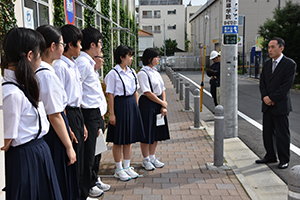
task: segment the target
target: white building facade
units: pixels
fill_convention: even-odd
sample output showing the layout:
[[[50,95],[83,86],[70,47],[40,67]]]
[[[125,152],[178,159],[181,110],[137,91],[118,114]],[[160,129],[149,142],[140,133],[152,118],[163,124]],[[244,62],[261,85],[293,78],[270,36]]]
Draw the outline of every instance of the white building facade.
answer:
[[[139,27],[148,32],[153,33],[154,43],[155,47],[162,47],[164,44],[164,39],[169,39],[174,40],[178,43],[177,48],[184,51],[185,47],[185,10],[184,5],[139,5],[137,8],[139,19],[138,17]]]

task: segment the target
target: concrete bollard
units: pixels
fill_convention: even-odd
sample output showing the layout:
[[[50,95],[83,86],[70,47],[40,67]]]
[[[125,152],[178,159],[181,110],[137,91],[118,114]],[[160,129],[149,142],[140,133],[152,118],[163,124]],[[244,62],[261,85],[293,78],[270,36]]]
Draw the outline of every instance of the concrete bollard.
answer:
[[[200,128],[200,91],[197,87],[194,91],[194,128]]]
[[[176,94],[180,93],[179,92],[179,84],[180,78],[179,74],[177,74],[176,81]]]
[[[223,149],[224,131],[224,110],[223,106],[219,105],[215,107],[215,113],[214,132],[214,166],[221,167],[219,166],[223,166]]]
[[[297,166],[294,166],[290,169],[288,181],[288,190],[289,188],[288,196],[288,200],[299,200],[300,198],[300,165],[295,165]]]
[[[173,88],[176,88],[176,81],[177,73],[175,71],[173,74],[173,78],[172,85],[173,83]]]
[[[182,102],[183,98],[183,80],[184,79],[180,78],[180,87],[179,96],[179,100],[181,100]]]
[[[190,106],[189,105],[189,82],[186,82],[185,85],[185,109],[186,111],[189,110]]]

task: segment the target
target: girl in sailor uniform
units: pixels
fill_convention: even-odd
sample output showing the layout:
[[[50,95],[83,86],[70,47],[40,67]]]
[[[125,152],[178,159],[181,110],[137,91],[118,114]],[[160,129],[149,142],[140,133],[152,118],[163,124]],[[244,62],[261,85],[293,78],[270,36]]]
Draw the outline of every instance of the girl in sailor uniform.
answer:
[[[49,126],[42,102],[38,104],[39,98],[39,89],[34,72],[40,64],[41,60],[41,56],[45,44],[43,37],[34,30],[22,28],[13,28],[6,36],[3,43],[4,55],[4,59],[2,65],[4,72],[2,93],[3,93],[4,138],[4,145],[1,149],[6,151],[5,155],[6,183],[6,199],[12,200],[27,199],[61,200],[62,198],[50,150],[43,137],[49,131]]]
[[[66,94],[64,90],[61,82],[55,73],[55,71],[52,66],[53,61],[61,58],[65,45],[60,30],[50,25],[43,25],[37,28],[37,31],[42,34],[46,42],[46,49],[42,57],[41,63],[39,67],[35,72],[40,86],[40,100],[44,103],[47,116],[51,126],[49,132],[44,138],[50,148],[62,196],[64,200],[72,200],[79,197],[79,189],[75,164],[76,159],[76,155],[71,142],[69,130],[69,124],[66,116],[64,110],[67,104]]]
[[[108,95],[109,112],[110,114],[107,138],[107,142],[113,142],[113,154],[116,166],[116,170],[114,176],[122,181],[126,181],[140,176],[130,167],[131,147],[131,143],[139,142],[144,138],[144,131],[140,112],[137,105],[138,97],[137,90],[139,87],[135,71],[130,68],[133,58],[134,52],[132,48],[124,45],[119,45],[114,53],[114,57],[117,64],[105,77],[106,91]],[[124,168],[122,166],[122,150],[123,148]]]
[[[154,48],[149,48],[144,51],[142,59],[144,67],[139,71],[138,75],[138,79],[140,86],[139,93],[142,94],[139,99],[139,108],[141,113],[146,137],[141,143],[141,150],[144,158],[141,166],[148,170],[153,170],[156,168],[161,168],[165,165],[155,157],[156,150],[158,141],[166,140],[170,138],[167,119],[166,115],[167,113],[167,106],[164,83],[162,78],[154,66],[159,65],[159,52]],[[156,124],[158,119],[162,120],[162,123]]]

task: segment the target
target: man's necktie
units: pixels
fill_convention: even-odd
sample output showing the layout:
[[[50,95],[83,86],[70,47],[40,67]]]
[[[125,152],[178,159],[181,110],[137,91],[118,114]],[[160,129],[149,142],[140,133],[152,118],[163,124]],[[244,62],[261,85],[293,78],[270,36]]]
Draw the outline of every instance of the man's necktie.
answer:
[[[274,72],[276,67],[277,61],[273,61],[272,66],[272,74]]]

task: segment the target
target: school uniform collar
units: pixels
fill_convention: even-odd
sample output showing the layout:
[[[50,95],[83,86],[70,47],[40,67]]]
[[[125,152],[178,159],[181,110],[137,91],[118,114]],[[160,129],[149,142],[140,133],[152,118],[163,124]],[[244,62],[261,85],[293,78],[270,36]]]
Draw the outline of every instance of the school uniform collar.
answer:
[[[55,71],[53,67],[49,64],[43,61],[42,60],[37,70],[39,69],[46,68],[50,70],[50,71],[55,73]]]
[[[88,59],[92,67],[93,66],[94,67],[96,63],[90,55],[83,51],[81,51],[80,55]]]
[[[158,70],[154,67],[152,68],[148,66],[144,66],[145,69],[149,71],[156,71]]]
[[[61,57],[61,60],[65,62],[66,64],[67,62],[68,67],[70,67],[74,68],[76,64],[74,59],[72,58],[71,60],[65,56],[63,54]]]
[[[128,66],[126,66],[127,70],[126,68],[126,72],[123,70],[119,64],[118,63],[115,67],[116,70],[120,73],[125,73],[126,74],[131,73],[131,71]]]
[[[272,62],[275,61],[277,62],[277,66],[281,60],[282,59],[284,55],[281,53],[281,55],[276,59],[278,60],[274,60],[272,57]]]
[[[15,72],[12,70],[8,69],[4,69],[4,75],[3,82],[7,82],[11,81],[12,82],[17,83],[17,78],[16,80]]]

